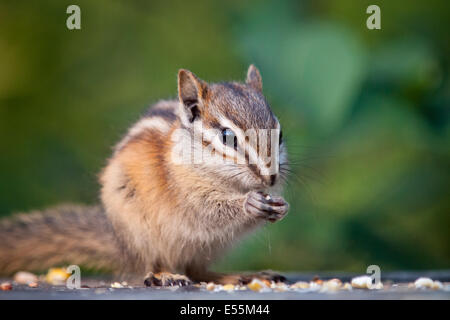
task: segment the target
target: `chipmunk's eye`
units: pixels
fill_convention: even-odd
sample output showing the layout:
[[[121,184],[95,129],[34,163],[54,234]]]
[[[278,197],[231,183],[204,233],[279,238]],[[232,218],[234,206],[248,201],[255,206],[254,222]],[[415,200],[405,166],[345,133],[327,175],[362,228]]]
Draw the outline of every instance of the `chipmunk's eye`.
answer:
[[[224,144],[229,146],[233,145],[234,149],[237,150],[237,138],[235,134],[231,129],[226,128],[222,130],[222,140]]]
[[[283,142],[283,135],[281,130],[280,129],[279,138],[279,144],[280,146]]]

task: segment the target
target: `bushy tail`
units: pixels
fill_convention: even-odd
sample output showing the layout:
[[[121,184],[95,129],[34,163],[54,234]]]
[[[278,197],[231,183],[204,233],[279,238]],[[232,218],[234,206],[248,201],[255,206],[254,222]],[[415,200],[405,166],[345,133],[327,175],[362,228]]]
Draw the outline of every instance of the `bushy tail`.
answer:
[[[73,264],[89,268],[115,271],[117,267],[117,261],[119,253],[112,227],[101,207],[90,207],[65,205],[41,212],[32,212],[28,214],[19,214],[0,221],[0,274],[9,275],[19,270],[36,271],[42,271],[52,267]]]

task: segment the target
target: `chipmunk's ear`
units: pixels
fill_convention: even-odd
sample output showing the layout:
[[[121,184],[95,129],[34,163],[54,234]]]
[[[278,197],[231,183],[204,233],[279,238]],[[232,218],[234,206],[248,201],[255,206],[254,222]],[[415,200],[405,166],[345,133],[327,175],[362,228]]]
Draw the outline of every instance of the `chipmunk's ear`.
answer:
[[[262,79],[259,71],[253,64],[249,66],[247,73],[246,84],[254,88],[255,90],[262,91]]]
[[[200,116],[201,111],[202,103],[206,97],[208,91],[208,87],[207,83],[200,79],[188,70],[180,69],[178,73],[178,94],[180,102],[183,104],[188,112],[189,121],[194,121],[196,117]]]

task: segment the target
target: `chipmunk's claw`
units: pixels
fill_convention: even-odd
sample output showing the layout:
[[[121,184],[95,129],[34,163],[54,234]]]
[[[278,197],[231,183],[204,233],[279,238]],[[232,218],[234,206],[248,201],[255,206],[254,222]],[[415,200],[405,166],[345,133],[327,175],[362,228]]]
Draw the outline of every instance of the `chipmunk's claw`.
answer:
[[[144,283],[147,287],[160,287],[183,286],[188,286],[194,284],[190,279],[183,275],[169,273],[167,272],[154,273],[150,272],[145,278]]]

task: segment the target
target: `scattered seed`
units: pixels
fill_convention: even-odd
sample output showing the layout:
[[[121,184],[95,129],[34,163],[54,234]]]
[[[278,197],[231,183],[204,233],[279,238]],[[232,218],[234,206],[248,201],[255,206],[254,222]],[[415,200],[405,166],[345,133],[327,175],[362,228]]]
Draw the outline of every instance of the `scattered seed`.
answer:
[[[444,285],[439,281],[433,281],[432,279],[424,277],[420,277],[422,278],[418,278],[414,283],[414,286],[418,289],[429,288],[427,289],[442,290],[444,289]]]
[[[124,287],[121,283],[117,282],[115,282],[111,284],[111,288],[124,288]]]
[[[433,285],[433,289],[438,290],[442,290],[444,289],[444,285],[439,281],[434,281]]]
[[[12,290],[12,286],[11,283],[7,282],[2,283],[0,285],[0,289],[3,291],[8,291]]]
[[[414,283],[415,287],[419,289],[422,288],[432,288],[434,284],[433,280],[429,278],[423,277],[419,277]]]
[[[214,290],[212,291],[217,292],[223,291],[223,286],[221,285],[215,285]]]
[[[336,291],[340,289],[342,285],[342,282],[338,279],[330,279],[332,280],[325,281],[322,286],[321,291]]]
[[[309,283],[307,282],[300,281],[298,282],[297,282],[290,286],[291,288],[296,289],[308,289],[309,287]]]
[[[337,278],[333,278],[333,279],[328,280],[328,282],[334,282],[342,285],[342,281],[341,280]]]
[[[258,292],[267,287],[265,283],[257,279],[253,279],[252,282],[247,285],[247,287],[253,291],[257,291]]]
[[[66,272],[66,270],[62,268],[50,268],[45,278],[45,279],[49,284],[56,285],[61,285],[65,284],[65,281],[69,278],[70,274]]]
[[[234,291],[235,287],[233,284],[227,284],[223,286],[223,290],[231,292],[232,291]]]
[[[346,282],[345,284],[344,282],[344,286],[343,284],[342,290],[352,291],[352,285],[350,283]]]
[[[286,283],[280,282],[276,282],[278,283],[273,282],[270,287],[270,288],[274,289],[278,289],[285,290],[289,289],[289,287]]]
[[[311,281],[309,284],[309,289],[312,291],[319,291],[321,288],[321,284],[319,284],[316,282]]]
[[[270,288],[274,283],[273,283],[269,280],[265,279],[261,281],[266,285],[266,286]]]
[[[317,285],[321,285],[325,282],[323,280],[319,279],[313,279],[312,283],[313,282],[316,283]]]
[[[283,283],[278,283],[273,286],[272,285],[272,289],[274,289],[274,291],[279,292],[284,292],[289,290],[289,286]]]
[[[34,283],[38,281],[38,277],[35,275],[29,272],[23,271],[18,271],[14,276],[14,281],[19,284],[27,284]]]
[[[368,289],[371,287],[372,283],[372,278],[368,276],[360,276],[352,279],[351,282],[352,287],[362,289]]]

